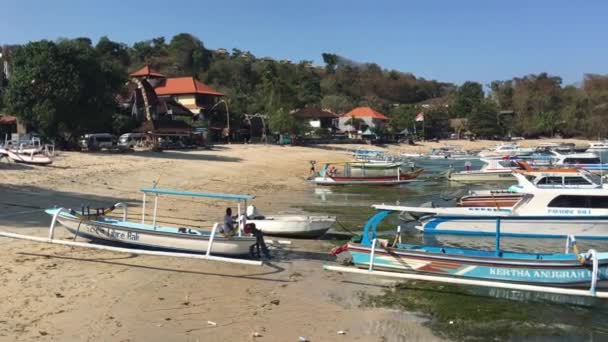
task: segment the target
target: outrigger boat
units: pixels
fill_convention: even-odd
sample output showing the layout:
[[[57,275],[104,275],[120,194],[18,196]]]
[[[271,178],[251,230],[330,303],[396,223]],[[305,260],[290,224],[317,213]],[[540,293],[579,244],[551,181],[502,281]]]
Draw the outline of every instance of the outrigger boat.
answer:
[[[412,165],[409,172],[404,172],[401,167],[398,167],[395,174],[376,174],[370,175],[366,173],[364,169],[356,173],[351,170],[351,162],[325,162],[318,175],[309,180],[316,185],[396,185],[408,183],[414,181],[425,170],[416,167]],[[344,166],[342,171],[338,171],[334,165],[340,165]]]
[[[596,292],[596,288],[605,287],[608,283],[608,253],[599,253],[591,249],[586,253],[579,253],[573,236],[568,236],[566,251],[560,254],[538,253],[525,253],[504,251],[500,249],[501,227],[501,219],[497,217],[495,224],[496,247],[494,251],[447,247],[406,244],[401,243],[399,227],[393,242],[377,238],[376,233],[379,223],[392,213],[399,212],[399,209],[381,208],[366,224],[361,239],[332,250],[333,255],[347,250],[352,257],[352,262],[358,267],[366,270],[358,270],[346,267],[324,266],[326,270],[366,274],[408,279],[425,280],[461,284],[580,295],[608,297],[608,293]],[[588,290],[565,289],[569,287],[588,287]],[[572,246],[573,252],[568,251]]]
[[[503,235],[517,237],[539,237],[548,238],[565,237],[569,235],[575,235],[579,238],[592,239],[608,239],[608,190],[602,186],[594,188],[539,187],[532,184],[523,174],[513,173],[519,183],[516,190],[524,195],[511,207],[501,207],[495,204],[489,206],[437,207],[377,206],[378,209],[395,210],[407,212],[421,223],[415,228],[427,234],[477,235],[493,235],[495,219],[499,216],[502,221]]]
[[[109,242],[132,247],[188,253],[210,253],[215,255],[240,256],[249,254],[250,248],[256,241],[254,237],[242,235],[243,224],[239,225],[238,234],[234,236],[222,236],[215,226],[205,230],[187,227],[173,227],[159,225],[157,221],[158,200],[161,195],[166,195],[236,201],[239,201],[238,212],[240,218],[240,201],[252,200],[254,196],[204,193],[152,188],[142,188],[143,197],[142,202],[142,214],[140,222],[128,221],[127,206],[123,204],[117,204],[105,210],[97,210],[93,213],[84,210],[80,211],[61,209],[47,209],[46,212],[73,234],[94,241]],[[146,220],[147,195],[154,195],[154,207],[151,222]],[[119,208],[123,209],[122,219],[107,216],[108,213]]]

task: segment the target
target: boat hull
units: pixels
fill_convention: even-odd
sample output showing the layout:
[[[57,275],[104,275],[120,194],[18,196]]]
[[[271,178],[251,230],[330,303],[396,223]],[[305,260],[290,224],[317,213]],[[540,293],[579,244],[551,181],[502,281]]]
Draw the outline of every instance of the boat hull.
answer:
[[[159,230],[154,230],[152,226],[129,222],[125,222],[111,219],[81,221],[75,217],[62,214],[57,217],[57,221],[71,233],[91,240],[114,243],[131,247],[192,253],[206,253],[209,241],[209,232],[203,232],[192,229],[184,229],[184,232],[179,232],[178,228],[158,227]],[[218,233],[213,240],[211,254],[218,255],[236,256],[249,254],[249,247],[255,243],[255,238],[249,237],[237,237],[227,238]]]
[[[538,216],[508,216],[500,218],[500,232],[502,236],[525,237],[565,238],[569,235],[574,235],[579,239],[608,239],[608,217]],[[482,211],[479,216],[447,216],[439,215],[421,219],[421,225],[416,228],[428,234],[476,235],[485,236],[495,236],[497,224],[495,217],[484,217]],[[486,208],[470,208],[474,210],[488,211]]]
[[[423,169],[419,169],[406,173],[402,173],[398,176],[362,176],[358,177],[354,176],[322,176],[313,178],[312,182],[318,185],[394,185],[403,184],[414,181],[423,171]]]
[[[355,163],[351,163],[349,164],[351,168],[360,169],[395,169],[400,167],[404,164],[400,163],[395,163],[373,162],[357,162]]]
[[[9,150],[6,152],[9,158],[15,162],[24,164],[39,165],[48,165],[52,163],[52,159],[44,155],[34,154],[16,153]]]
[[[373,269],[393,272],[411,272],[472,279],[497,281],[548,286],[567,287],[590,287],[592,275],[592,266],[590,262],[581,263],[573,257],[572,260],[554,260],[548,255],[538,254],[537,259],[532,259],[534,255],[529,259],[504,259],[499,257],[483,256],[469,256],[444,253],[432,253],[424,251],[423,248],[412,249],[376,247],[373,260]],[[371,247],[359,244],[348,243],[348,251],[352,257],[353,263],[360,268],[368,268],[370,263]],[[601,254],[599,262],[599,274],[597,287],[606,287],[608,283],[608,256]]]
[[[480,181],[514,181],[515,179],[512,174],[511,170],[503,172],[480,172],[470,171],[458,172],[450,173],[448,179],[451,181],[469,182]]]
[[[263,219],[248,219],[247,222],[255,224],[257,229],[259,229],[266,235],[290,237],[317,238],[325,234],[335,222],[336,218],[333,216],[268,216]]]

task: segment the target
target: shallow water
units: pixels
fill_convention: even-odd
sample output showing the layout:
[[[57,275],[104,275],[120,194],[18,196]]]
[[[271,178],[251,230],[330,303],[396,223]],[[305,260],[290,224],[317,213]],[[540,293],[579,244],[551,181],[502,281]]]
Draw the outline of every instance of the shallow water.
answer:
[[[500,289],[453,286],[434,284],[417,285],[412,288],[407,284],[369,300],[374,305],[389,306],[428,314],[432,319],[430,324],[448,337],[459,339],[491,339],[506,340],[535,339],[542,340],[547,339],[570,340],[608,338],[608,302],[595,299],[514,291]],[[360,232],[365,222],[373,213],[370,205],[383,203],[388,204],[419,205],[430,201],[441,207],[454,204],[454,199],[473,189],[495,189],[506,188],[516,182],[473,184],[453,183],[441,178],[441,173],[451,166],[458,170],[463,169],[465,161],[433,160],[417,160],[416,165],[426,169],[420,181],[395,187],[310,187],[311,205],[295,205],[307,211],[330,213],[339,217],[340,225],[339,230],[343,227],[353,232]],[[443,245],[493,250],[495,243],[494,237],[463,237],[442,235],[434,236],[424,236],[413,229],[413,223],[392,218],[378,229],[386,229],[388,234],[392,234],[397,224],[404,226],[403,240],[407,243],[422,243],[432,245]],[[565,239],[502,238],[500,243],[503,250],[538,252],[562,252],[565,246]],[[608,250],[608,241],[578,240],[578,247],[582,251],[592,248],[599,250]],[[457,328],[448,321],[466,323],[466,328],[461,326]],[[481,167],[481,161],[472,161],[473,169]],[[608,153],[603,153],[602,160],[608,160]]]

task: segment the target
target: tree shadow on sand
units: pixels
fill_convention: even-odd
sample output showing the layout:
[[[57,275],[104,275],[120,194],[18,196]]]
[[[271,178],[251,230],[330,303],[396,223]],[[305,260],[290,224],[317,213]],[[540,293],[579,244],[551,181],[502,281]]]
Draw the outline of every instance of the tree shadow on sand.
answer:
[[[196,150],[200,153],[196,153],[189,151],[164,151],[160,152],[150,151],[135,151],[129,155],[148,158],[166,159],[181,160],[204,161],[232,162],[239,162],[243,159],[236,157],[232,157],[220,155],[214,155],[206,154],[201,150]]]
[[[77,209],[88,206],[94,208],[108,207],[119,202],[124,202],[131,206],[138,202],[125,198],[94,195],[82,193],[70,192],[48,189],[44,189],[36,186],[26,185],[8,185],[4,184],[0,186],[0,226],[15,228],[36,228],[50,226],[50,216],[43,211],[54,206]]]

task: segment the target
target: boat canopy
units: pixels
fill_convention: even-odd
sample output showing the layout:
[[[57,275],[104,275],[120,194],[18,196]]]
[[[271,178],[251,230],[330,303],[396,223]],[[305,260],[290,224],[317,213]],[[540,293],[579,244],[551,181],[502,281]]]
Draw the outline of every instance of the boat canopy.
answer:
[[[241,201],[251,200],[255,198],[255,196],[249,195],[227,194],[211,193],[206,193],[186,191],[174,190],[170,189],[148,188],[141,188],[140,191],[147,194],[165,195],[182,196],[189,197],[210,198]]]

